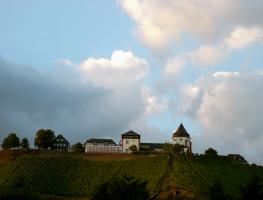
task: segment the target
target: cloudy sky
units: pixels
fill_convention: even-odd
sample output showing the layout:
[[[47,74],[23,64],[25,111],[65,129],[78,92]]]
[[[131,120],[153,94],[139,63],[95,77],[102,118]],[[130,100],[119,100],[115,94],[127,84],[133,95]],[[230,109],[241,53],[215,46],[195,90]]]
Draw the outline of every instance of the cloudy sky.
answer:
[[[248,1],[244,0],[107,0],[88,1],[82,0],[47,0],[43,1],[37,0],[0,0],[0,141],[11,132],[16,132],[19,137],[28,137],[32,143],[36,131],[41,128],[52,128],[56,134],[62,133],[73,143],[82,142],[91,137],[120,139],[120,134],[131,129],[141,134],[143,142],[162,142],[171,141],[172,134],[182,121],[192,138],[194,152],[201,153],[209,147],[215,148],[220,154],[237,153],[243,154],[248,161],[263,164],[263,103],[263,1],[259,0]]]

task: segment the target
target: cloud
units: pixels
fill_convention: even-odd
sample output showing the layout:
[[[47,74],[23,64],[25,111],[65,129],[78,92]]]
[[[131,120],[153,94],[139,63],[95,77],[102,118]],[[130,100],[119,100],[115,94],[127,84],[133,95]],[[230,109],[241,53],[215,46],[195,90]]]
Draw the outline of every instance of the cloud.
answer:
[[[80,64],[73,64],[71,61],[63,62],[48,72],[42,73],[32,67],[19,65],[5,61],[1,58],[0,63],[0,140],[11,132],[15,132],[22,137],[28,137],[32,142],[37,130],[41,128],[50,128],[55,130],[57,134],[62,133],[72,142],[80,141],[83,142],[90,137],[111,137],[114,139],[119,139],[121,132],[126,130],[133,121],[140,117],[144,110],[144,102],[141,92],[142,84],[141,80],[148,72],[148,65],[145,60],[134,56],[131,52],[117,51],[112,54],[111,59],[103,58],[96,59],[90,58]]]
[[[186,52],[184,52],[174,57],[169,59],[163,71],[164,75],[178,75],[183,69],[186,65],[190,65],[195,66],[201,68],[209,67],[219,63],[229,56],[233,52],[246,47],[255,43],[263,41],[263,30],[259,28],[254,27],[252,28],[248,28],[239,26],[233,30],[230,34],[221,40],[217,44],[211,45],[203,45],[196,49]]]
[[[250,28],[240,27],[236,27],[225,40],[225,42],[230,49],[239,49],[244,48],[250,44],[253,43],[263,40],[263,33],[262,29],[257,27]]]
[[[157,95],[153,94],[153,92],[150,88],[145,86],[145,87],[142,88],[142,96],[144,100],[145,108],[145,114],[149,115],[150,114],[157,114],[163,112],[167,109],[168,105],[168,100],[165,98],[157,97]]]
[[[178,57],[174,57],[174,58],[169,59],[163,71],[163,74],[166,75],[179,75],[181,72],[185,64],[185,62],[183,58]]]
[[[93,84],[104,87],[113,89],[123,87],[128,84],[139,82],[141,79],[146,77],[149,73],[149,66],[146,60],[138,57],[134,56],[132,52],[129,51],[125,52],[121,50],[118,50],[113,52],[110,59],[102,58],[97,59],[95,58],[89,58],[81,63],[79,66],[86,74],[88,78]]]
[[[221,39],[235,28],[238,26],[250,27],[263,27],[262,19],[263,15],[260,8],[263,8],[263,2],[259,0],[252,1],[253,3],[243,0],[235,0],[231,1],[223,0],[219,1],[213,0],[204,0],[200,1],[192,0],[178,0],[180,1],[166,0],[162,1],[156,0],[123,0],[119,3],[123,9],[136,24],[136,33],[138,36],[146,45],[155,50],[163,50],[170,46],[174,41],[178,41],[186,34],[192,35],[205,41]]]
[[[191,61],[193,65],[197,65],[202,67],[207,66],[211,66],[223,60],[226,55],[226,52],[222,50],[224,49],[219,47],[206,46],[202,46],[196,50],[192,51],[193,52],[188,53],[188,57],[190,61]]]
[[[263,127],[261,114],[263,110],[262,104],[263,100],[263,94],[260,92],[263,87],[263,74],[261,71],[257,71],[246,74],[238,72],[219,72],[203,77],[195,84],[187,85],[182,88],[183,94],[180,107],[184,113],[199,121],[202,127],[201,135],[195,138],[197,143],[203,147],[207,146],[211,146],[217,149],[221,153],[241,153],[251,162],[263,163],[262,157],[263,149],[262,145],[263,137]]]

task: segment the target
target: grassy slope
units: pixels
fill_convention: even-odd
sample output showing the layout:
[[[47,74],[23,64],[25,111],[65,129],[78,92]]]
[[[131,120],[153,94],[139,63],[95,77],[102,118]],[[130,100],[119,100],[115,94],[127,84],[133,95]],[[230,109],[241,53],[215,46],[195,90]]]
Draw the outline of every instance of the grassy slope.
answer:
[[[78,156],[74,156],[55,154],[45,155],[22,156],[14,161],[10,161],[4,165],[0,165],[0,185],[17,186],[24,184],[36,191],[45,194],[49,194],[71,196],[89,196],[97,186],[109,180],[114,176],[130,175],[142,180],[149,181],[147,186],[150,191],[158,192],[161,186],[160,183],[167,186],[165,190],[172,185],[177,189],[189,192],[190,196],[195,196],[204,197],[209,186],[213,181],[218,180],[222,182],[228,192],[233,197],[237,197],[239,187],[243,185],[254,173],[263,179],[263,167],[259,167],[246,165],[224,160],[213,160],[202,157],[187,156],[181,155],[176,157],[174,161],[171,169],[168,161],[168,157],[164,155],[156,155],[124,157],[118,158],[113,156],[112,159],[97,158],[88,159]],[[167,172],[170,172],[168,177]]]

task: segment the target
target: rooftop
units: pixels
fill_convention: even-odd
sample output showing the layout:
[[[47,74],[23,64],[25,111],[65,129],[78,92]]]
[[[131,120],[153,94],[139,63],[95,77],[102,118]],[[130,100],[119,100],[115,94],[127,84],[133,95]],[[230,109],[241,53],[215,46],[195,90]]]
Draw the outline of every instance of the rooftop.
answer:
[[[182,123],[181,123],[179,127],[178,128],[174,134],[173,132],[173,137],[186,137],[190,138],[190,135],[189,134],[184,127]]]

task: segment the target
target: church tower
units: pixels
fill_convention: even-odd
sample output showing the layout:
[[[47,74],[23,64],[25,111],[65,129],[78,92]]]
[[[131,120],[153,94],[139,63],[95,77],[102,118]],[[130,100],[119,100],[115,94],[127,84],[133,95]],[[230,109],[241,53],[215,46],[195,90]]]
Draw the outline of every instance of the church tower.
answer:
[[[173,132],[173,138],[172,136],[173,144],[179,144],[184,146],[184,152],[192,153],[192,146],[191,139],[189,134],[184,127],[182,123],[181,123],[179,127],[178,128],[174,134]]]

